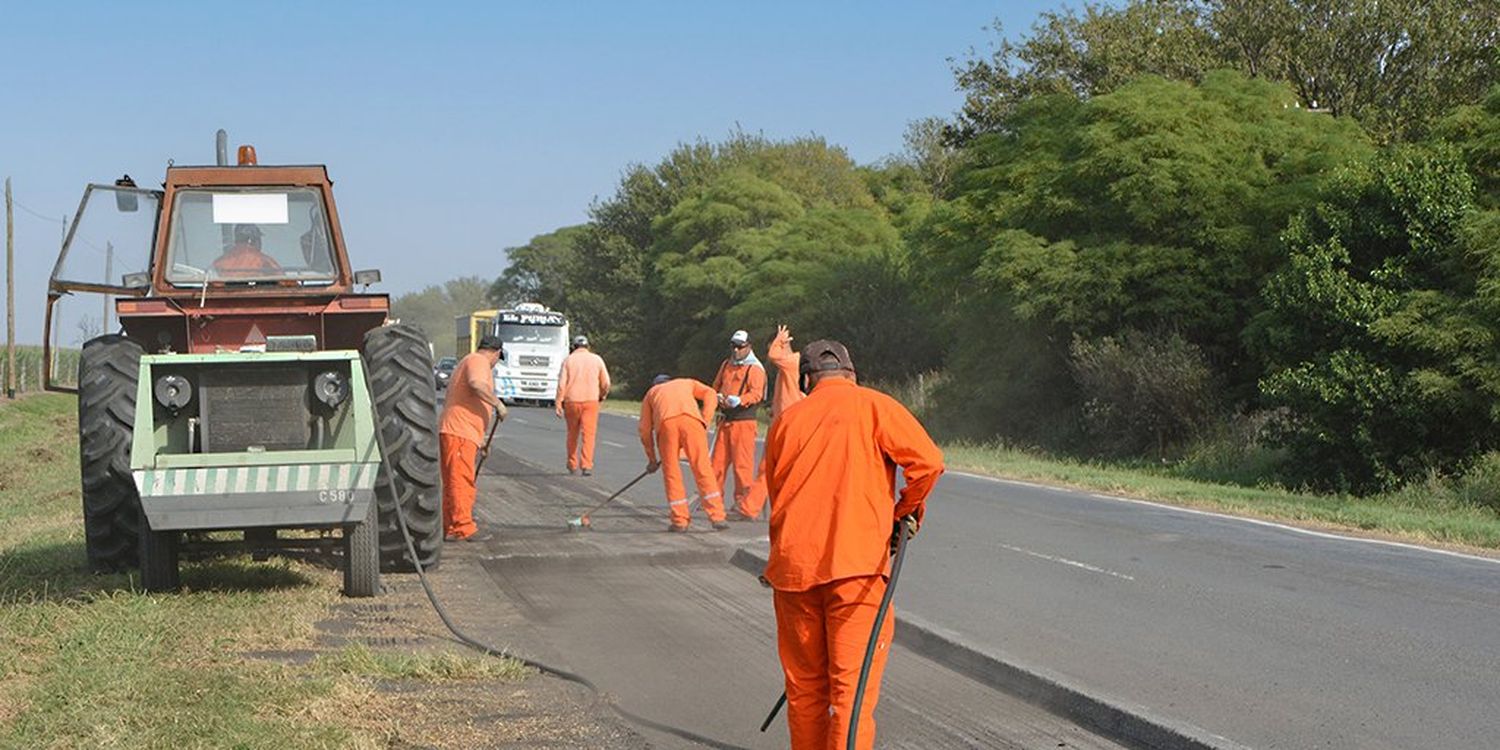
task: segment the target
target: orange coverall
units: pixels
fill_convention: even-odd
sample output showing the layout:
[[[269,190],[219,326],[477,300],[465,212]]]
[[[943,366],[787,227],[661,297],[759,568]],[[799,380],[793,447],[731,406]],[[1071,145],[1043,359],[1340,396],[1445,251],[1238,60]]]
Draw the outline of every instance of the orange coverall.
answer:
[[[943,471],[942,454],[913,415],[892,398],[848,380],[824,378],[803,401],[785,410],[772,425],[766,446],[765,463],[772,505],[769,528],[770,550],[764,577],[774,589],[779,651],[785,675],[788,719],[793,750],[844,748],[862,658],[888,575],[889,543],[895,519],[910,514],[921,520],[927,497]],[[888,613],[871,667],[859,725],[859,748],[873,748],[875,734],[873,715],[893,627],[893,616]],[[906,483],[893,503],[896,466],[902,467]]]
[[[283,270],[278,262],[255,246],[247,244],[236,244],[213,262],[212,267],[219,275],[230,278],[249,276],[258,276],[270,273],[278,274]]]
[[[562,409],[567,427],[567,468],[571,471],[577,469],[592,470],[594,463],[594,454],[600,403],[607,395],[611,385],[609,374],[602,357],[581,346],[566,357],[561,366],[555,404]]]
[[[498,353],[483,349],[465,356],[455,368],[451,376],[439,425],[440,459],[443,487],[443,512],[445,536],[465,538],[477,532],[472,513],[477,492],[475,482],[475,462],[486,432],[491,411],[498,410],[502,421],[506,410],[494,393],[493,368]]]
[[[773,421],[788,407],[804,399],[799,384],[800,354],[792,349],[790,336],[782,332],[771,342],[767,357],[778,373],[772,394],[771,417]],[[743,500],[737,501],[736,509],[743,515],[752,518],[758,517],[768,497],[768,492],[763,459],[761,469]]]
[[[722,498],[707,458],[707,425],[713,420],[717,396],[713,389],[691,378],[677,378],[651,388],[643,399],[639,427],[639,433],[648,462],[656,462],[659,455],[672,526],[681,528],[690,525],[689,505],[678,457],[680,451],[685,452],[696,483],[700,502],[712,522],[723,522],[725,515]]]
[[[737,506],[743,504],[744,499],[749,493],[755,470],[755,442],[758,429],[754,407],[763,402],[766,386],[766,374],[762,365],[752,355],[741,365],[727,359],[722,363],[713,383],[714,390],[722,397],[734,396],[740,399],[739,410],[726,410],[722,416],[713,448],[712,467],[721,490],[728,490],[728,467],[732,464],[735,482],[734,495]]]

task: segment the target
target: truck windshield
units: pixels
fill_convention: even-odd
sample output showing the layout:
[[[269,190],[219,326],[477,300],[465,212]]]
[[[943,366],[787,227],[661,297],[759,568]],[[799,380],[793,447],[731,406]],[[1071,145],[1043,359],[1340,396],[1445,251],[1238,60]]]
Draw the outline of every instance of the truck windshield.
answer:
[[[329,241],[329,225],[319,189],[303,187],[267,188],[217,188],[209,189],[184,189],[174,193],[166,263],[166,281],[178,286],[200,286],[207,281],[220,281],[231,284],[292,280],[305,284],[327,285],[338,279]]]
[[[556,326],[542,326],[502,323],[497,326],[498,334],[504,344],[514,344],[559,345],[564,344],[564,328]]]

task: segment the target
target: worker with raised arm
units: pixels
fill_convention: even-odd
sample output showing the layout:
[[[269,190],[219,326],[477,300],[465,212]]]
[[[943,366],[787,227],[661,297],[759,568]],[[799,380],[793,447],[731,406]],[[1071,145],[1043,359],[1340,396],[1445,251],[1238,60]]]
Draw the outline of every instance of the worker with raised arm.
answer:
[[[721,494],[707,458],[707,425],[713,421],[717,398],[713,388],[691,378],[673,378],[664,374],[657,376],[643,399],[638,429],[650,472],[662,471],[670,519],[669,532],[687,532],[692,518],[678,458],[680,452],[686,454],[697,488],[699,501],[716,532],[728,528]]]
[[[770,409],[772,423],[788,407],[800,401],[804,396],[799,387],[799,371],[800,355],[791,346],[793,339],[786,325],[779,325],[777,334],[769,346],[767,358],[775,370],[776,376]],[[735,508],[729,512],[728,517],[730,521],[752,521],[758,518],[768,497],[764,464],[763,460],[761,468],[744,499],[736,503]]]
[[[839,342],[822,340],[803,348],[800,369],[810,394],[780,414],[771,427],[765,450],[765,467],[770,495],[769,554],[763,577],[774,590],[778,648],[784,672],[791,746],[795,750],[844,748],[866,645],[887,583],[893,539],[900,522],[914,534],[923,519],[926,500],[943,470],[943,455],[914,416],[888,395],[857,385],[854,365],[848,352]],[[873,713],[893,630],[893,617],[887,617],[881,628],[858,721],[858,747],[867,750],[875,744]],[[895,498],[895,468],[901,467],[905,484]]]
[[[611,386],[609,374],[603,359],[591,351],[588,339],[580,335],[573,339],[571,352],[561,365],[555,401],[555,413],[566,420],[566,464],[570,474],[580,471],[585,477],[592,474],[600,402],[607,396]]]
[[[766,372],[750,346],[748,332],[738,329],[730,336],[731,354],[721,363],[713,383],[721,412],[720,423],[713,447],[712,466],[721,489],[727,496],[729,467],[733,466],[735,504],[739,506],[748,494],[754,477],[756,441],[758,426],[756,419],[758,408],[764,400],[766,388]]]
[[[458,363],[450,377],[439,427],[440,462],[443,488],[443,513],[445,537],[453,541],[471,539],[479,532],[472,515],[476,495],[476,457],[489,449],[484,439],[491,418],[503,420],[508,412],[495,393],[493,370],[502,354],[502,342],[494,334],[481,337],[476,351],[466,356]]]

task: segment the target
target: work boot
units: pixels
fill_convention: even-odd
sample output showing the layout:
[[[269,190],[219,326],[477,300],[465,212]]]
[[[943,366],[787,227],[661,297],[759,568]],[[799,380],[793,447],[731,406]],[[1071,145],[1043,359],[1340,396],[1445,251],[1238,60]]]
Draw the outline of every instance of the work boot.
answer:
[[[736,509],[729,511],[726,516],[727,520],[734,522],[750,522],[758,520],[757,517],[748,515]]]
[[[582,476],[592,476],[592,472],[591,468],[585,468],[581,470]]]
[[[667,531],[671,533],[686,533],[689,529],[689,525],[684,525],[670,524]]]
[[[729,529],[731,524],[726,520],[712,521],[712,527],[714,531],[723,531]]]

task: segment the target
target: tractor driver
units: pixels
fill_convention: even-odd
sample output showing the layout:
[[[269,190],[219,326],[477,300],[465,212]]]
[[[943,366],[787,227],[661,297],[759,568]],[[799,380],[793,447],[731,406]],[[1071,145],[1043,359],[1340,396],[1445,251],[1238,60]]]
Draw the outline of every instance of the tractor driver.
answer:
[[[261,251],[262,233],[256,224],[236,224],[233,230],[233,244],[212,264],[214,271],[226,278],[245,277],[261,277],[268,274],[279,275],[283,272],[279,262]]]

